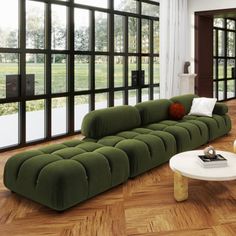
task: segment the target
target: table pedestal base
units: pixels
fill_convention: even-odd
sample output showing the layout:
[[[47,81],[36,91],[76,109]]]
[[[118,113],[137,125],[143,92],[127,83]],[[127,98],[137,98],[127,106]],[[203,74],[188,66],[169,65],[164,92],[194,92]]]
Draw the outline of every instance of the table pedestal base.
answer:
[[[174,196],[175,200],[179,202],[188,199],[188,178],[183,176],[178,172],[174,172]]]

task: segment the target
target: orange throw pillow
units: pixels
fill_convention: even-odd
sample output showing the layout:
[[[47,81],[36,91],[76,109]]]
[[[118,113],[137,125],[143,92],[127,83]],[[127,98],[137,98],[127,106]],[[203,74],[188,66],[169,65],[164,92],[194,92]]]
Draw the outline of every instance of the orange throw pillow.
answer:
[[[172,103],[169,107],[169,115],[171,119],[176,120],[181,120],[185,115],[185,107],[180,103]]]

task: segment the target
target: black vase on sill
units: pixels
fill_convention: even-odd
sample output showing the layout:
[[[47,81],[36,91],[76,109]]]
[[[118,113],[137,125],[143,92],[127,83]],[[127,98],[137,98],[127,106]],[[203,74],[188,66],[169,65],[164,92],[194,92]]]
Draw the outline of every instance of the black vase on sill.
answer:
[[[233,67],[231,68],[231,72],[232,78],[234,78],[235,80],[236,76],[235,71],[235,67]]]

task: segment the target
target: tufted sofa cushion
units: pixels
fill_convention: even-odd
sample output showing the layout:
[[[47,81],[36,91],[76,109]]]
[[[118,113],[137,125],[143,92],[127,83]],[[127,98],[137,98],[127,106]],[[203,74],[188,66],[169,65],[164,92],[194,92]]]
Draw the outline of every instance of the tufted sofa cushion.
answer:
[[[189,150],[193,149],[202,145],[208,141],[209,134],[207,125],[204,122],[196,120],[190,120],[186,119],[188,120],[183,120],[176,122],[178,121],[166,120],[161,122],[148,125],[147,128],[155,130],[161,130],[169,133],[173,135],[175,138],[177,146],[177,152],[180,152]]]
[[[225,115],[228,111],[228,106],[225,104],[220,102],[216,102],[213,112],[213,114],[221,115]]]
[[[173,103],[169,100],[165,99],[159,99],[161,100],[156,100],[143,102],[138,104],[135,106],[138,110],[140,114],[142,125],[146,125],[152,123],[157,122],[168,119],[169,115],[169,106]]]
[[[84,117],[82,124],[82,128],[81,133],[87,137],[96,139],[122,131],[132,129],[140,126],[141,124],[140,116],[138,110],[134,107],[126,105],[122,106],[114,107],[104,109],[96,110],[89,113]]]
[[[195,120],[200,121],[206,124],[209,130],[208,141],[211,141],[215,139],[228,133],[231,129],[231,121],[228,115],[227,114],[223,115],[212,114],[214,115],[211,117],[192,116],[185,116],[184,119],[187,120]]]
[[[7,162],[4,171],[4,183],[6,187],[17,193],[56,210],[60,211],[68,208],[91,197],[123,182],[127,180],[129,176],[129,161],[127,156],[123,151],[113,147],[105,147],[100,144],[75,140],[59,144],[53,145],[37,150],[24,152],[11,157]]]
[[[117,133],[114,135],[104,137],[94,141],[99,144],[115,147],[124,151],[127,155],[129,159],[130,167],[130,177],[134,177],[169,160],[169,158],[175,154],[177,150],[175,138],[172,134],[166,132],[160,131],[156,131],[151,129],[143,128],[136,128],[129,131],[125,131]]]

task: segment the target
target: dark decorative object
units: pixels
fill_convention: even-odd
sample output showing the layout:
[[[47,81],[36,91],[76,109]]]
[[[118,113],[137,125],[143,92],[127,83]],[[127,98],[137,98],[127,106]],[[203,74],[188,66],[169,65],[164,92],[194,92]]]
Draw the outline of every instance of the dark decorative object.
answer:
[[[6,75],[6,98],[11,98],[18,97],[19,95],[19,75]]]
[[[188,61],[187,60],[184,64],[184,74],[188,74],[189,73],[189,69],[188,69],[190,65],[190,62]]]
[[[235,69],[235,67],[233,67],[231,68],[232,78],[236,78]]]
[[[19,84],[20,84],[19,80],[20,76],[18,75],[6,75],[6,98],[14,98],[19,96],[20,95],[19,91]],[[27,97],[28,96],[34,96],[35,94],[35,75],[33,74],[27,74],[26,77],[26,89],[25,89]]]
[[[140,84],[142,87],[145,83],[145,71],[143,70],[141,70],[140,79]]]
[[[137,69],[136,71],[131,71],[132,85],[133,87],[140,86],[144,85],[145,76],[145,72],[143,69],[140,73]]]
[[[139,74],[138,76],[138,71],[133,71],[131,72],[132,82],[132,86],[138,86],[138,80]]]
[[[213,146],[209,146],[207,147],[202,151],[204,151],[204,155],[208,158],[215,158],[216,157],[216,153],[214,147]]]
[[[33,74],[27,74],[26,77],[26,95],[29,96],[34,96],[35,94],[35,75]]]

